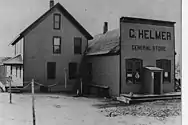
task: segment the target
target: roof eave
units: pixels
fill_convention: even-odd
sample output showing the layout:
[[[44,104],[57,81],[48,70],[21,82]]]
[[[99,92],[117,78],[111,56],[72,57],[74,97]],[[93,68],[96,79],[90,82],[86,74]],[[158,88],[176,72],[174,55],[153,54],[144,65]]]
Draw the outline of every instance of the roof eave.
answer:
[[[57,7],[57,8],[59,7],[63,9],[70,18],[71,16],[71,20],[72,18],[76,23],[81,30],[82,28],[81,32],[85,32],[83,33],[85,37],[89,40],[93,39],[92,35],[88,33],[86,29],[85,31],[85,29],[72,15],[58,2],[57,4],[47,11],[40,17],[29,26],[23,31],[22,31],[18,37],[12,42],[9,44],[14,45],[22,38],[23,38],[24,34],[25,36],[27,32],[28,33],[29,30],[34,28],[37,23],[41,21],[40,20],[44,17],[52,10]]]
[[[19,40],[23,38],[23,35],[20,34],[17,38],[10,43],[11,46],[12,44],[12,46],[16,44]]]

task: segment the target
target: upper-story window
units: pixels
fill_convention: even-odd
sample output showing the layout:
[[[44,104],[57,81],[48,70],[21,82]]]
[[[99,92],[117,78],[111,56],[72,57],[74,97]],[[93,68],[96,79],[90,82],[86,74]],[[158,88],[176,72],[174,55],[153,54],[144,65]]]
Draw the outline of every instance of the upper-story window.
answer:
[[[21,40],[14,45],[15,49],[14,47],[15,51],[15,55],[22,54],[23,54],[23,39]]]
[[[60,30],[61,24],[61,15],[59,14],[54,14],[54,19],[53,23],[54,25],[54,29],[59,30]]]
[[[55,36],[54,38],[53,36],[53,54],[61,54],[61,37],[59,37]]]
[[[75,37],[74,40],[74,54],[81,54],[82,52],[82,38],[80,37]]]

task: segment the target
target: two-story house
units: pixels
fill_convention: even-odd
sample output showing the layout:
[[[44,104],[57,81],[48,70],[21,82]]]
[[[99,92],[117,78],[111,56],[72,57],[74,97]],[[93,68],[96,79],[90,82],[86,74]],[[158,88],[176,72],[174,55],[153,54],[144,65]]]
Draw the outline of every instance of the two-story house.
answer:
[[[23,75],[22,81],[31,81],[31,79],[35,79],[39,83],[45,85],[49,85],[58,84],[52,88],[52,91],[68,91],[72,90],[75,85],[76,81],[76,77],[79,72],[79,67],[84,53],[86,49],[88,44],[88,40],[92,39],[92,37],[74,17],[59,3],[54,5],[54,1],[50,0],[50,9],[40,17],[33,23],[22,32],[18,36],[10,45],[15,46],[15,58],[11,59],[13,64],[16,60],[19,65],[21,70],[15,70],[21,73],[21,79]],[[23,60],[23,69],[21,64]],[[19,67],[16,64],[16,69]],[[23,85],[26,86],[26,84]]]

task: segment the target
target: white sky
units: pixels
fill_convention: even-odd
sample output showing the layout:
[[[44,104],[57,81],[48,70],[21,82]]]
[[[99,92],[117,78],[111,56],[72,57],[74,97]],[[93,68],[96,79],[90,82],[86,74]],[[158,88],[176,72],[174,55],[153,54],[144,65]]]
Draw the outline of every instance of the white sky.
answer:
[[[153,19],[162,20],[172,21],[176,22],[175,32],[176,34],[176,50],[180,55],[181,49],[181,0],[77,0],[79,1],[73,0],[55,0],[55,3],[59,2],[93,35],[95,35],[102,32],[103,22],[108,20],[109,24],[109,30],[113,29],[118,28],[119,24],[119,18],[122,16],[130,16]],[[33,22],[40,16],[49,9],[49,0],[0,0],[0,14],[1,18],[0,31],[0,56],[13,56],[13,48],[7,45],[24,29]]]

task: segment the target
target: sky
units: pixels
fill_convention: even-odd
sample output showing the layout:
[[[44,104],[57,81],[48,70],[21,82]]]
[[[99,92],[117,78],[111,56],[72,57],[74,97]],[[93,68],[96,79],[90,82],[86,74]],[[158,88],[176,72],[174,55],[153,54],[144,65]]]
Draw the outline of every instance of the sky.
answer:
[[[181,32],[181,0],[76,0],[54,0],[56,4],[58,2],[62,4],[76,19],[92,36],[102,33],[103,28],[103,24],[106,20],[109,26],[109,30],[111,30],[119,27],[119,18],[123,16],[128,16],[153,19],[159,20],[172,21],[176,22],[175,27],[176,52],[178,53],[177,58],[179,60],[181,56],[182,45]],[[14,40],[17,35],[44,13],[49,9],[49,0],[0,0],[0,14],[1,18],[0,29],[0,56],[13,56],[14,53],[13,48],[8,44],[13,40]]]

